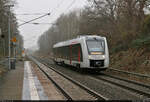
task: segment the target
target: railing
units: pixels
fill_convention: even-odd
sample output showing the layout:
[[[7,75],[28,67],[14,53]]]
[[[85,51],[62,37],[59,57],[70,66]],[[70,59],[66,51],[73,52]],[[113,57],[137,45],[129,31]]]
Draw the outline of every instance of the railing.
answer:
[[[8,58],[4,58],[2,59],[1,57],[0,61],[0,65],[4,66],[4,67],[8,68]]]

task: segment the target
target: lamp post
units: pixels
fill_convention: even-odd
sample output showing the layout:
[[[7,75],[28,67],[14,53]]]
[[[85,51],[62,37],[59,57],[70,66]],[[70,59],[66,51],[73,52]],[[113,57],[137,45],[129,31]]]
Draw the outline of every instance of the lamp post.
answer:
[[[1,28],[0,27],[0,37],[2,34]]]
[[[8,57],[8,59],[9,63],[8,61],[9,65],[9,69],[11,69],[11,64],[10,60],[11,54],[11,49],[10,47],[11,43],[10,41],[11,37],[10,39],[11,31],[10,33],[11,26],[10,21],[11,23],[10,16],[11,16],[10,13],[10,8],[15,6],[13,5],[5,5],[5,7],[8,7],[8,51],[9,49],[8,54],[9,52]]]

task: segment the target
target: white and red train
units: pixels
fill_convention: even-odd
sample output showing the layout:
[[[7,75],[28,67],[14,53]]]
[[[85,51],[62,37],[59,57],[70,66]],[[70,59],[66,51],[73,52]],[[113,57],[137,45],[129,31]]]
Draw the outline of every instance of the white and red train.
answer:
[[[107,69],[109,66],[109,54],[107,42],[106,37],[104,37],[93,35],[88,35],[84,36],[78,36],[77,38],[70,40],[62,42],[60,42],[54,45],[53,48],[54,61],[57,63],[65,64],[77,67],[78,68],[83,68],[103,70]]]

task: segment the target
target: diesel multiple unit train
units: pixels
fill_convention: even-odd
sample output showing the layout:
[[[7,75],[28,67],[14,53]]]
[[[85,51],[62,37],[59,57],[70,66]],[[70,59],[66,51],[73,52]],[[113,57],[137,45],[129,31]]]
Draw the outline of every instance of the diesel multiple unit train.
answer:
[[[54,62],[58,63],[65,64],[77,67],[78,68],[85,68],[99,70],[104,70],[108,68],[109,66],[109,54],[107,42],[106,37],[103,37],[95,35],[87,35],[83,36],[78,36],[77,38],[70,40],[62,42],[56,43],[53,47]]]

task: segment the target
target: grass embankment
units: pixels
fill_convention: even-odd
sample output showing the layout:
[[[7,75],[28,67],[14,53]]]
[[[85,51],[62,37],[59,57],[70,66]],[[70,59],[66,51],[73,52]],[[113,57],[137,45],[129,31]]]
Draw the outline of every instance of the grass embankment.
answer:
[[[150,76],[150,36],[145,36],[147,37],[136,38],[138,39],[133,40],[131,44],[130,43],[128,47],[122,45],[122,46],[120,45],[115,48],[111,49],[110,60],[110,67],[126,71],[137,73],[148,75]],[[148,78],[138,77],[131,75],[129,75],[117,72],[108,71],[108,73],[119,76],[132,80],[135,80],[143,83],[150,84],[150,79]]]
[[[128,48],[124,49],[120,49],[124,47],[118,46],[118,48],[114,48],[112,51],[114,52],[112,54],[111,52],[110,59],[110,65],[111,67],[127,71],[139,73],[150,75],[150,37],[148,36],[149,37],[145,37],[139,38],[133,41]]]

